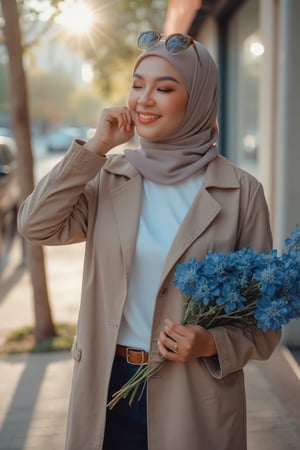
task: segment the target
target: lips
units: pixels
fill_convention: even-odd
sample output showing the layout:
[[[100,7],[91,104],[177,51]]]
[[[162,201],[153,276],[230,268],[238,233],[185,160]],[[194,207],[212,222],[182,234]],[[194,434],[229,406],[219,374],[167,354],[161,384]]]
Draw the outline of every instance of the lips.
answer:
[[[137,113],[139,123],[144,124],[150,124],[154,122],[160,118],[161,116],[156,114],[150,113]]]

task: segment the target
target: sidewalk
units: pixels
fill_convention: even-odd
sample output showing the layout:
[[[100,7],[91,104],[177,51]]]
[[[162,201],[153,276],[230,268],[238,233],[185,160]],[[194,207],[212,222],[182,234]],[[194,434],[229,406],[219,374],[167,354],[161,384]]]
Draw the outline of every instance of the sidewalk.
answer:
[[[69,352],[44,354],[5,356],[0,357],[0,450],[64,450],[66,419],[73,364]],[[300,448],[300,369],[290,352],[282,345],[275,352],[269,361],[257,363],[251,363],[246,367],[245,374],[248,403],[248,450],[295,450]],[[75,322],[77,318],[80,294],[83,244],[66,247],[45,248],[50,298],[55,322]],[[16,265],[20,250],[17,242],[11,263],[1,279],[0,294],[0,340],[11,330],[21,326],[33,323],[30,281],[27,273]],[[219,449],[203,449],[206,450],[222,450],[221,445]]]

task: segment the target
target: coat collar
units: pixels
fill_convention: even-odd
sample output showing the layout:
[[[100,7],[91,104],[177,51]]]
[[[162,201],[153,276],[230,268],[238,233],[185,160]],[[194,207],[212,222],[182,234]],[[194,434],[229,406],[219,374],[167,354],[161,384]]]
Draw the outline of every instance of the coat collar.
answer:
[[[108,158],[106,163],[103,168],[103,170],[113,174],[123,176],[129,179],[140,175],[136,168],[127,160],[123,154],[113,154],[108,156]]]
[[[222,156],[218,155],[207,167],[204,183],[205,188],[210,188],[214,187],[219,188],[239,188],[240,186],[236,173],[235,166]]]

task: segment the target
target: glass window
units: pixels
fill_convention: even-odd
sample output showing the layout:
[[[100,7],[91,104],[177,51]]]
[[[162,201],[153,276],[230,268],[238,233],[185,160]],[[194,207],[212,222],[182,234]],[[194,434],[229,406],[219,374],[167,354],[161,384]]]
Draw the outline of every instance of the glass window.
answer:
[[[232,161],[252,173],[256,175],[259,149],[259,141],[260,137],[258,117],[259,89],[261,62],[264,52],[264,47],[260,37],[259,22],[259,0],[247,0],[231,19],[229,25],[228,66],[227,84],[226,89],[227,93],[226,116],[227,137],[226,142],[227,155]]]

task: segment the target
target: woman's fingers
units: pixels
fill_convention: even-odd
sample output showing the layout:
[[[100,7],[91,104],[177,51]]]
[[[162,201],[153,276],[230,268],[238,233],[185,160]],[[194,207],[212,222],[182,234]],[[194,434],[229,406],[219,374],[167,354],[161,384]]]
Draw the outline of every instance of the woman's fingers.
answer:
[[[159,338],[157,344],[159,352],[165,359],[174,360],[172,361],[180,360],[178,356],[178,350],[176,347],[176,353],[170,348],[163,343],[163,339],[162,341],[161,338]],[[173,342],[172,346],[174,347],[175,343]]]
[[[181,361],[183,361],[184,352],[180,351],[183,349],[183,341],[184,337],[177,331],[181,331],[181,326],[170,321],[166,319],[164,329],[160,333],[158,341],[158,348],[161,354],[167,359]]]
[[[178,352],[178,342],[173,339],[167,335],[166,335],[164,331],[163,331],[160,333],[159,340],[164,347],[169,351],[176,353]]]
[[[184,362],[201,357],[208,357],[216,354],[217,350],[215,341],[213,336],[209,331],[198,325],[188,325],[186,326],[181,324],[175,323],[168,319],[166,319],[164,328],[160,333],[158,341],[158,347],[161,354],[167,359]]]
[[[117,129],[130,131],[133,125],[133,121],[132,120],[131,115],[127,107],[116,107],[105,110],[104,109],[104,114],[106,114],[105,120],[112,126],[117,126]]]
[[[118,117],[118,124],[120,128],[120,129],[124,130],[129,131],[131,130],[133,125],[134,125],[131,115],[127,107],[124,107],[119,116]]]

